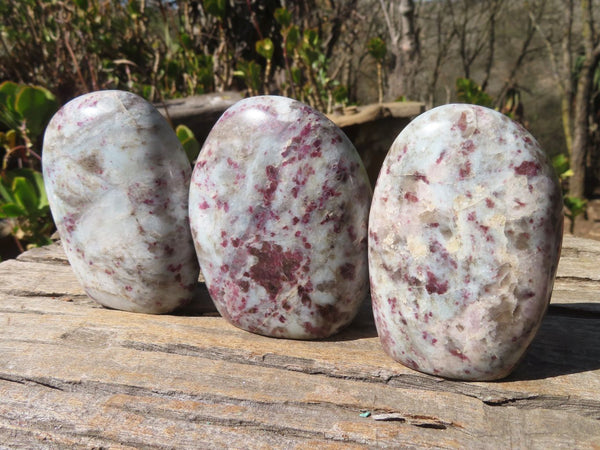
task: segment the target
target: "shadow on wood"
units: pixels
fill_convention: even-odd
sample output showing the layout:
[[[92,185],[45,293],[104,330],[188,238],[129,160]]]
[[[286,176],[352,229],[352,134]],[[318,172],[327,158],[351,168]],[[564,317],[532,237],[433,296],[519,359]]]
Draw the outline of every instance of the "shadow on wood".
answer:
[[[599,328],[600,316],[569,317],[563,315],[547,314],[537,335],[521,363],[507,380],[542,380],[547,378],[598,370],[600,369],[600,343],[596,335]]]

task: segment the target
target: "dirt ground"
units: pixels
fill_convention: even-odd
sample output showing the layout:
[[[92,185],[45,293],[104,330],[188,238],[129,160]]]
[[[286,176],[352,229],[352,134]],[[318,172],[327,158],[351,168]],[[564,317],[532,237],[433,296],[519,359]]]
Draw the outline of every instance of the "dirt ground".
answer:
[[[589,200],[588,205],[587,214],[578,216],[575,220],[575,224],[574,235],[591,239],[600,240],[600,198],[598,199]],[[565,217],[565,233],[569,233],[570,221],[569,219]]]

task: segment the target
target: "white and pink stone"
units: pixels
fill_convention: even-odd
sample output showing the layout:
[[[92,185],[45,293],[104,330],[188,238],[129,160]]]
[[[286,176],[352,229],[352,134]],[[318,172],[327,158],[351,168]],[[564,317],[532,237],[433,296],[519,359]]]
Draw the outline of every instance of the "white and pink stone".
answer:
[[[242,100],[228,109],[214,126],[203,147],[194,169],[190,191],[190,221],[198,258],[211,296],[222,316],[236,326],[255,333],[277,337],[300,339],[323,338],[331,335],[351,322],[368,292],[367,229],[371,194],[369,180],[355,148],[339,128],[317,111],[297,101],[278,96],[261,96]]]
[[[70,264],[88,295],[102,305],[122,310],[147,313],[166,313],[191,300],[199,271],[188,222],[188,191],[191,167],[173,130],[154,107],[136,95],[121,91],[98,91],[74,99],[57,112],[48,126],[44,137],[43,170],[45,185],[52,213]]]
[[[550,299],[562,241],[562,196],[553,168],[535,140],[524,128],[498,112],[478,106],[453,104],[435,108],[418,117],[397,137],[383,165],[375,190],[369,224],[369,263],[374,314],[379,335],[384,349],[392,358],[413,369],[443,377],[471,380],[497,379],[508,375],[520,360],[537,331]]]

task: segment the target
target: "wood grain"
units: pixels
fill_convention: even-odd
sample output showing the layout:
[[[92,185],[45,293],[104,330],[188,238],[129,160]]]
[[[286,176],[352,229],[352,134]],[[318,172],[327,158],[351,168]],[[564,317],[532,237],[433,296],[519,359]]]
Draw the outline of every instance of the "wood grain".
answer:
[[[510,377],[499,382],[479,383],[446,380],[415,372],[392,361],[380,348],[368,303],[352,326],[333,338],[320,341],[291,341],[254,335],[232,327],[216,314],[205,291],[199,286],[197,304],[176,314],[157,316],[120,312],[99,307],[83,294],[58,244],[33,250],[0,265],[0,448],[263,448],[597,448],[600,441],[600,269],[594,267],[600,259],[600,243],[566,236],[552,303],[538,335],[522,363]]]

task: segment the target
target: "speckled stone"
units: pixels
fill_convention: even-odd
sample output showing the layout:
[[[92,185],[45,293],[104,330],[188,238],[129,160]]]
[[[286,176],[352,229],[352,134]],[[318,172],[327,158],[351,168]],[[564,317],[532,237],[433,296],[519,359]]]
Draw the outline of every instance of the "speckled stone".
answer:
[[[456,104],[438,107],[421,115],[405,128],[395,141],[384,163],[375,190],[369,223],[369,261],[374,314],[382,346],[392,358],[413,369],[444,377],[471,380],[497,379],[508,375],[519,361],[535,335],[549,302],[562,243],[562,196],[553,168],[535,140],[525,129],[502,114],[483,107]]]
[[[270,336],[300,339],[323,338],[335,333],[351,321],[368,293],[367,230],[371,191],[368,178],[358,154],[346,136],[326,117],[298,101],[276,96],[259,96],[240,101],[226,111],[208,136],[194,169],[190,191],[190,220],[198,258],[211,296],[221,314],[234,325],[251,332]]]
[[[68,103],[53,117],[45,132],[43,152],[43,174],[51,210],[70,264],[88,295],[102,305],[122,310],[149,313],[166,313],[189,301],[199,273],[188,222],[188,191],[191,167],[173,130],[153,106],[135,94],[119,91],[100,91],[81,96]]]

